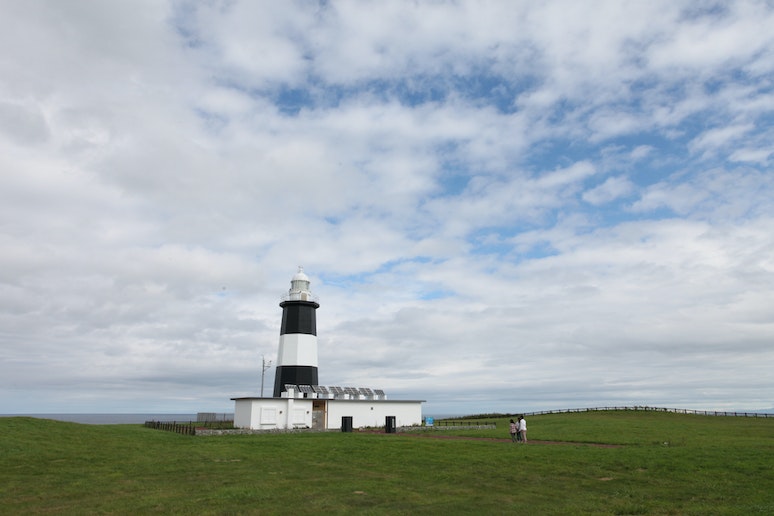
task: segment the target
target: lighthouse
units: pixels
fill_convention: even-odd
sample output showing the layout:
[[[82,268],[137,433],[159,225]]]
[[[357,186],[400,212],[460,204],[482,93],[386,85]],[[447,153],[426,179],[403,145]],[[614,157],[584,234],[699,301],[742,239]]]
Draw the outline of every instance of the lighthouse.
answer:
[[[398,427],[422,425],[422,400],[405,400],[387,399],[383,390],[379,389],[318,385],[318,361],[316,323],[316,311],[320,305],[310,291],[310,281],[300,266],[291,280],[291,287],[278,306],[283,309],[273,397],[235,397],[234,424],[236,428],[263,431],[273,429],[299,429],[352,431],[353,428],[376,427],[384,424],[387,432],[395,432]]]
[[[318,385],[318,362],[316,324],[316,310],[319,306],[310,290],[310,280],[303,271],[303,267],[299,267],[297,272],[291,280],[291,286],[287,294],[283,298],[279,306],[283,309],[273,397],[280,397],[287,384],[298,385]]]

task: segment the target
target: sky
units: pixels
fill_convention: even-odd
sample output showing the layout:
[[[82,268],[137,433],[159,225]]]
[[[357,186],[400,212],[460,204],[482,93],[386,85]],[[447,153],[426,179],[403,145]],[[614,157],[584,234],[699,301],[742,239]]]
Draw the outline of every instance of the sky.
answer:
[[[302,265],[320,302],[317,319],[320,385],[383,388],[390,399],[424,399],[424,414],[471,414],[636,405],[704,410],[761,410],[774,408],[774,3],[767,1],[245,1],[0,0],[0,413],[180,413],[233,410],[232,397],[271,395],[281,319],[279,302]]]

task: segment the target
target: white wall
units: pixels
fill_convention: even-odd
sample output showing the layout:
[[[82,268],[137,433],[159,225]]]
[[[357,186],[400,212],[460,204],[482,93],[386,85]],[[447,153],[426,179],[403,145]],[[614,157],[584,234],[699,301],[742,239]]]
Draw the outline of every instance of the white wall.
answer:
[[[353,417],[353,428],[374,427],[385,427],[386,416],[396,416],[396,426],[405,426],[420,425],[422,421],[421,401],[371,400],[327,400],[327,428],[332,429],[341,428],[342,416],[348,416]]]
[[[235,399],[234,426],[238,428],[251,428],[252,416],[252,411],[253,405],[252,400],[246,399]]]
[[[312,427],[312,416],[313,400],[309,398],[237,398],[235,402],[234,425],[238,428],[248,428],[257,430],[286,429]],[[385,427],[386,416],[394,416],[398,427],[405,426],[422,425],[422,401],[376,400],[326,400],[326,429],[340,429],[343,416],[353,417],[353,428],[376,427]]]
[[[312,427],[312,399],[284,398],[244,398],[235,400],[235,408],[234,425],[238,428],[263,429],[286,429]]]

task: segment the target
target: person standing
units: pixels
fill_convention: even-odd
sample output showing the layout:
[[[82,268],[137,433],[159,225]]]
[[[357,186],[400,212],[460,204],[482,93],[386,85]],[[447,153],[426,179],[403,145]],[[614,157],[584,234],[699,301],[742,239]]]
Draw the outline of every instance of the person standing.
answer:
[[[518,424],[517,426],[520,439],[523,443],[527,443],[527,428],[526,421],[522,414],[519,418]]]
[[[517,437],[519,434],[518,429],[518,425],[512,418],[510,421],[510,433],[512,442],[517,442]]]

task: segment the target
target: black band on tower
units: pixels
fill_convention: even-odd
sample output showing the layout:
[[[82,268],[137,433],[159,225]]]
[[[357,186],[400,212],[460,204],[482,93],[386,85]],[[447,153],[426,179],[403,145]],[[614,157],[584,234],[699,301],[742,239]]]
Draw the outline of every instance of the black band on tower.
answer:
[[[293,334],[305,334],[316,335],[316,310],[319,306],[317,302],[297,301],[286,301],[279,304],[283,309],[281,329],[280,335]]]
[[[280,397],[282,392],[285,392],[285,384],[300,385],[318,385],[318,371],[317,367],[309,366],[277,366],[275,376],[274,397]]]

